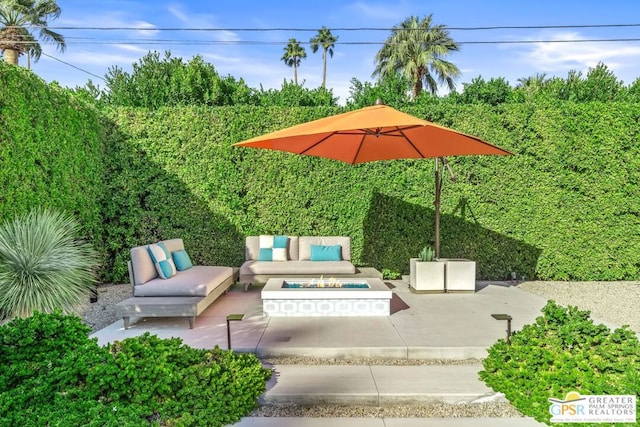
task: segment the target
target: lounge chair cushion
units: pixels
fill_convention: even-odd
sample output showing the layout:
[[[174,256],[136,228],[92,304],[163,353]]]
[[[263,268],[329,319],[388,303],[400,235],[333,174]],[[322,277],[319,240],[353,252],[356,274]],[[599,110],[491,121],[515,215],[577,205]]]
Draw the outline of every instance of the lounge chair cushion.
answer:
[[[206,296],[222,282],[233,275],[233,270],[231,267],[209,266],[193,266],[193,267],[165,280],[157,278],[151,280],[146,283],[134,286],[134,297],[169,296]]]
[[[131,249],[130,253],[135,282],[135,285],[143,283],[153,279],[158,278],[158,274],[147,250],[146,247],[136,247]]]

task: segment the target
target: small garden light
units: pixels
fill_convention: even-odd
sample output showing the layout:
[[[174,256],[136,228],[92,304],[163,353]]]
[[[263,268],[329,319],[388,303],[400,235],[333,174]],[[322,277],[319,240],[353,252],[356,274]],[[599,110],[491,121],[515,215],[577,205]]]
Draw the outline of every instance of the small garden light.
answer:
[[[228,349],[231,350],[231,343],[230,326],[230,322],[233,321],[242,321],[244,317],[244,314],[229,314],[226,319],[227,325],[227,335]]]
[[[494,314],[490,315],[495,319],[498,320],[507,320],[506,341],[509,345],[510,343],[511,327],[511,322],[512,318],[510,315],[506,314]]]

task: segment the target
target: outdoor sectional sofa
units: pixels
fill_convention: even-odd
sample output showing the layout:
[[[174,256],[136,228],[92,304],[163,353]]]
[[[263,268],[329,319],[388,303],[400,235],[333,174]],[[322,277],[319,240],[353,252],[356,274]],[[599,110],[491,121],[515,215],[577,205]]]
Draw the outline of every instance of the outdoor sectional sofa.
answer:
[[[264,236],[247,236],[245,243],[245,261],[240,268],[239,282],[244,284],[245,292],[249,285],[256,283],[266,283],[270,278],[279,277],[294,277],[298,278],[313,277],[369,277],[382,279],[382,275],[373,268],[356,268],[351,261],[351,238],[346,236]],[[285,246],[284,248],[268,247],[270,239],[277,246]],[[270,260],[268,254],[268,249],[272,249]]]
[[[173,276],[165,279],[161,278],[148,249],[149,245],[133,247],[130,251],[131,259],[128,264],[130,280],[133,287],[133,297],[126,300],[116,305],[116,312],[119,317],[123,317],[124,327],[128,330],[130,317],[188,317],[190,328],[194,328],[195,318],[215,300],[229,289],[237,279],[237,268],[221,266],[195,266],[179,271]],[[184,251],[184,245],[182,239],[172,239],[161,242],[173,257],[177,252]]]

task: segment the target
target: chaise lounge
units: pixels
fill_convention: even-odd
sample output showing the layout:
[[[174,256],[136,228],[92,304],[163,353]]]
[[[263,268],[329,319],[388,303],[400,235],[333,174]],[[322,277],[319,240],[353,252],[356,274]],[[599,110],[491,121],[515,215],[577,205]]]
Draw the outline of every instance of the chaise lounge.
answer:
[[[188,317],[190,329],[194,327],[195,319],[214,301],[231,287],[238,277],[238,269],[224,266],[192,266],[181,238],[158,242],[166,251],[166,256],[172,261],[153,259],[149,249],[151,245],[140,246],[130,249],[131,259],[128,264],[130,280],[133,287],[133,297],[116,304],[116,316],[123,317],[125,330],[129,328],[130,317]],[[170,266],[171,262],[176,267],[173,275],[163,278],[164,272],[159,265]],[[158,252],[161,258],[162,252]]]

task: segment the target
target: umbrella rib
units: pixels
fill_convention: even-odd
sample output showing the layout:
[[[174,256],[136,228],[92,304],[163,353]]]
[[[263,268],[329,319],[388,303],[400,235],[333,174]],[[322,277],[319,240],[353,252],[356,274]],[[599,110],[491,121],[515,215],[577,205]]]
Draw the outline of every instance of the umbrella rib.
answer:
[[[414,149],[422,158],[426,158],[422,152],[419,149],[413,142],[403,131],[403,129],[398,129],[398,130],[400,133],[405,139]]]
[[[351,162],[351,164],[355,164],[356,162],[356,160],[361,150],[365,139],[367,135],[367,133],[364,133],[362,136],[360,143],[358,144],[358,148]]]
[[[332,132],[327,135],[316,142],[310,146],[301,151],[299,154],[306,154],[307,152],[323,142],[338,132]]]
[[[421,125],[412,125],[410,126],[403,126],[405,127],[396,126],[391,129],[387,130],[381,130],[384,128],[378,128],[374,132],[371,128],[361,129],[361,131],[370,135],[379,136],[395,136],[402,137],[406,138],[406,135],[402,132],[405,130],[409,130],[417,127],[421,127]],[[395,134],[398,131],[400,135]]]

